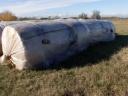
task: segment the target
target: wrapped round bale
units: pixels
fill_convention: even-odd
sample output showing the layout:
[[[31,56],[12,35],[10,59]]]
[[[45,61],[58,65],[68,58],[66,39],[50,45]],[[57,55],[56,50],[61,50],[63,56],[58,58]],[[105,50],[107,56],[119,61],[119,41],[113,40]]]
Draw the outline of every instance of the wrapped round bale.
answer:
[[[61,61],[77,52],[82,51],[82,50],[87,48],[88,44],[92,42],[95,35],[98,31],[94,30],[94,32],[92,31],[93,25],[91,29],[88,24],[92,24],[98,22],[98,24],[102,26],[99,32],[103,35],[95,36],[97,37],[97,41],[105,41],[104,38],[99,40],[100,36],[108,35],[105,37],[110,39],[111,40],[115,39],[112,32],[113,32],[103,31],[107,29],[101,25],[104,25],[101,23],[108,23],[105,21],[94,21],[78,20],[70,19],[68,20],[57,20],[34,23],[26,23],[28,22],[19,23],[7,26],[4,30],[3,32],[2,39],[2,44],[3,54],[2,59],[8,61],[16,67],[16,69],[22,70],[23,69],[31,69],[38,68],[47,67],[51,64],[55,64],[57,62]],[[112,30],[112,27],[108,28]],[[112,36],[109,35],[111,34]]]
[[[16,21],[14,22],[6,22],[2,21],[1,23],[0,21],[0,55],[1,57],[3,53],[2,50],[2,43],[1,39],[3,30],[7,25],[11,25],[17,23]]]
[[[2,49],[2,44],[1,39],[3,30],[5,26],[1,23],[0,24],[0,56],[3,54]]]
[[[21,23],[22,22],[21,21],[1,21],[0,24],[0,55],[1,57],[3,53],[2,50],[2,45],[1,38],[3,30],[6,26],[12,25],[17,23]],[[38,22],[42,22],[40,21],[36,21],[32,20],[34,21],[22,21],[23,22],[29,22],[27,23]],[[1,61],[0,60],[0,62],[1,62]]]
[[[87,26],[87,24],[80,21],[81,20],[69,19],[65,20],[61,19],[63,20],[59,20],[55,22],[61,22],[59,23],[63,24],[68,27],[69,31],[73,33],[71,34],[74,34],[74,39],[72,43],[71,41],[72,47],[70,49],[72,50],[68,50],[69,52],[73,54],[76,53],[77,50],[78,52],[81,51],[85,50],[88,46],[90,42],[90,35],[91,37],[90,31]],[[85,20],[84,21],[85,23]]]
[[[91,36],[90,37],[90,43],[94,43],[104,41],[110,41],[115,39],[115,28],[113,24],[109,21],[103,20],[85,20],[87,21],[83,23],[86,23],[90,31]]]

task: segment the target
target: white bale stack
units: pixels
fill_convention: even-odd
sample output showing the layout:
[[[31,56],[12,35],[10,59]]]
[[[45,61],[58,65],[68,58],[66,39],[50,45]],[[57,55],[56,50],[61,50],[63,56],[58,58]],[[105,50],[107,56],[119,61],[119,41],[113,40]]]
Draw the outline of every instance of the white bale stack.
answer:
[[[105,41],[109,41],[114,39],[115,38],[114,34],[114,26],[110,23],[106,21],[96,21],[90,20],[92,21],[86,20],[78,20],[71,19],[67,20],[58,20],[48,21],[28,23],[27,22],[19,23],[7,26],[4,30],[3,32],[2,39],[3,59],[3,61],[6,60],[12,61],[10,62],[15,65],[16,69],[22,70],[23,69],[32,69],[36,67],[47,67],[51,64],[55,64],[56,62],[61,61],[70,56],[74,54],[87,48],[88,45],[93,42]],[[105,24],[111,25],[109,27],[105,27],[107,26]]]

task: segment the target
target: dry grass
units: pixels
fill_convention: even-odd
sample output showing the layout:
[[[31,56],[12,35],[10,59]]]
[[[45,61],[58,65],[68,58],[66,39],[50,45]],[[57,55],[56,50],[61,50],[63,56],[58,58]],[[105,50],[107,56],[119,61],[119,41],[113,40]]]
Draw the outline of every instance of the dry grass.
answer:
[[[104,43],[98,44],[89,48],[88,50],[77,55],[72,57],[55,68],[47,70],[37,71],[24,71],[20,72],[13,69],[10,69],[6,66],[0,66],[0,96],[128,96],[128,31],[127,22],[125,21],[113,21],[116,26],[117,32],[119,34],[115,41],[108,43]]]

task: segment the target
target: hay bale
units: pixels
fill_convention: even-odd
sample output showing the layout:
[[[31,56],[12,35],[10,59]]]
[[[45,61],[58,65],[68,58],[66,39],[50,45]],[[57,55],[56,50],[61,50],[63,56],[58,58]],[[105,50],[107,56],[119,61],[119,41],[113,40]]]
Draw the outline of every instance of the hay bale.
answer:
[[[114,32],[108,32],[105,27],[102,26],[103,24],[104,22],[107,23],[107,21],[96,21],[90,20],[92,21],[80,20],[69,19],[67,20],[55,20],[51,21],[35,22],[31,23],[25,22],[17,23],[6,27],[3,32],[2,39],[3,57],[3,61],[8,61],[18,69],[20,70],[25,69],[30,69],[37,68],[48,67],[52,64],[54,64],[65,59],[74,54],[87,48],[88,45],[93,42],[105,41],[104,36],[105,34],[107,40],[106,41],[112,40],[116,37],[114,37]],[[103,27],[99,27],[100,25]],[[112,27],[108,28],[111,29],[111,28]]]
[[[1,57],[3,53],[2,50],[2,45],[1,38],[3,30],[6,26],[13,25],[18,23],[27,22],[27,23],[40,22],[38,21],[4,21],[0,22],[0,55]]]
[[[91,37],[90,43],[95,43],[103,41],[105,42],[106,41],[110,41],[115,39],[115,28],[113,24],[112,23],[112,22],[105,20],[85,20],[87,21],[83,23],[86,23],[88,28],[89,28],[91,36],[90,34],[90,38]]]
[[[9,25],[15,24],[17,22],[12,21],[14,22],[6,22],[2,21],[1,23],[0,21],[0,55],[1,57],[3,53],[2,50],[2,40],[1,42],[2,33],[5,27]]]
[[[3,30],[5,26],[1,23],[0,24],[0,55],[1,57],[3,53],[2,50],[2,45],[1,38]]]

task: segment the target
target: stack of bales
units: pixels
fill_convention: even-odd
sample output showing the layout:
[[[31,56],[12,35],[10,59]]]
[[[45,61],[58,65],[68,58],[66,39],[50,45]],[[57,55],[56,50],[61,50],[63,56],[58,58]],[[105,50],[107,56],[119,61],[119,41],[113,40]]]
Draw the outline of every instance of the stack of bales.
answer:
[[[102,41],[109,41],[114,40],[115,36],[115,31],[114,27],[112,23],[107,21],[87,20],[77,20],[71,19],[65,20],[61,19],[59,20],[48,21],[38,22],[29,23],[27,22],[22,22],[10,25],[5,28],[3,32],[2,39],[3,61],[10,61],[16,68],[20,70],[25,69],[29,69],[47,67],[52,64],[54,64],[65,59],[74,54],[83,50],[87,48],[90,43],[94,43]]]

